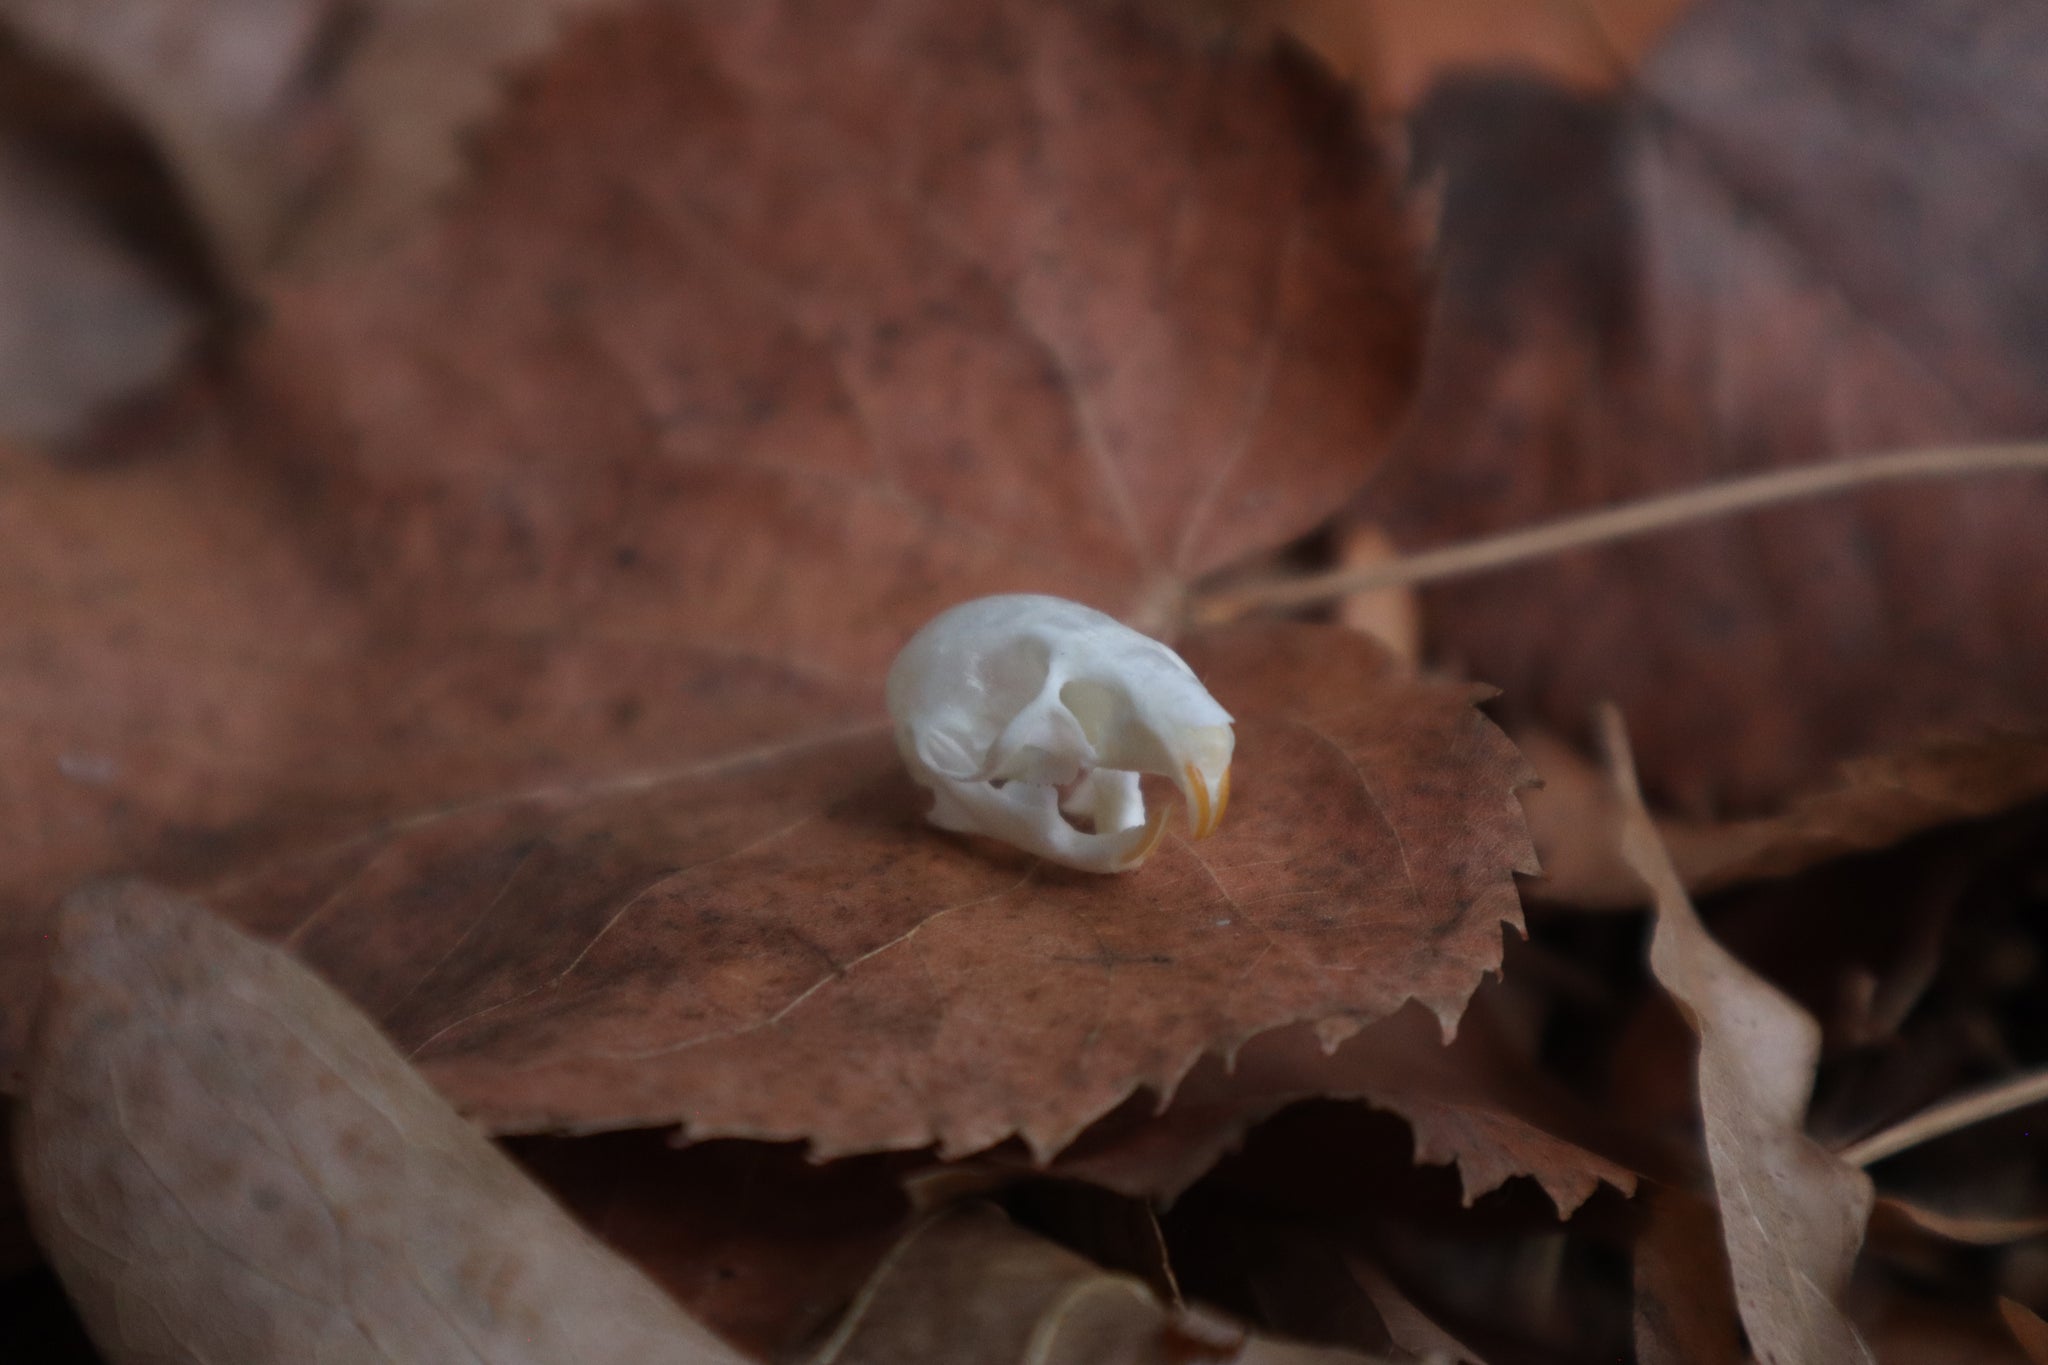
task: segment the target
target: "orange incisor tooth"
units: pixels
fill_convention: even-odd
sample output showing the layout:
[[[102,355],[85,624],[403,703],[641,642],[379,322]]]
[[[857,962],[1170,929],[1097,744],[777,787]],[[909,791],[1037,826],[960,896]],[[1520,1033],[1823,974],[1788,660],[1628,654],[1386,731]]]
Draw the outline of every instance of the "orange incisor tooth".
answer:
[[[1143,838],[1132,851],[1126,854],[1121,864],[1124,868],[1134,867],[1146,859],[1155,849],[1163,837],[1170,808],[1170,803],[1163,803],[1154,811],[1143,830]]]
[[[1218,784],[1212,821],[1211,832],[1221,825],[1229,803],[1231,787],[1231,770],[1227,766]]]
[[[1193,796],[1194,807],[1190,814],[1190,824],[1193,838],[1198,839],[1206,837],[1211,827],[1211,806],[1207,786],[1195,764],[1189,761],[1184,764],[1184,773]]]

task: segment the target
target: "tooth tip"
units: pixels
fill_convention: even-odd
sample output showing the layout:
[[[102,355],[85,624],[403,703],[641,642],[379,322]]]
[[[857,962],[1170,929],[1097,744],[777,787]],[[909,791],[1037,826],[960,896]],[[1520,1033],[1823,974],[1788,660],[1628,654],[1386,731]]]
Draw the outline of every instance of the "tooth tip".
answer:
[[[1140,829],[1140,838],[1130,852],[1125,855],[1119,866],[1124,870],[1135,868],[1149,857],[1163,837],[1166,825],[1167,810],[1163,806],[1155,811],[1145,826]]]
[[[1221,825],[1229,803],[1231,788],[1231,769],[1226,767],[1218,783],[1210,831],[1212,832]]]
[[[1229,797],[1230,770],[1226,768],[1217,785],[1213,800],[1208,785],[1193,761],[1184,763],[1184,774],[1187,780],[1186,789],[1189,797],[1188,818],[1192,837],[1197,840],[1209,838],[1219,828]]]

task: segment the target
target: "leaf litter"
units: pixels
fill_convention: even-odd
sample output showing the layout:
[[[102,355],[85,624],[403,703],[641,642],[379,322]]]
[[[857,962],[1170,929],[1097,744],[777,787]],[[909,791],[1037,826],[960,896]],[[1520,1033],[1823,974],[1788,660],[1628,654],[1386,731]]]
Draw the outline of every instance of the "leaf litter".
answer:
[[[2028,1074],[2048,1057],[2031,990],[2040,953],[2038,615],[2024,605],[2033,476],[2005,474],[1741,513],[1728,475],[1844,483],[1881,450],[2041,434],[2026,314],[2042,276],[1991,229],[2026,192],[2024,120],[1987,123],[1987,90],[2026,87],[2034,20],[1991,4],[1999,80],[1967,82],[1923,53],[1963,6],[1922,0],[1883,15],[1724,1],[1653,5],[1416,20],[1377,6],[1347,35],[1326,6],[1213,7],[1194,25],[1113,3],[855,6],[533,5],[481,42],[471,6],[298,8],[229,86],[120,44],[129,6],[63,13],[23,1],[0,24],[47,45],[52,24],[194,195],[194,221],[256,317],[148,423],[76,421],[105,444],[91,464],[0,447],[0,707],[28,722],[5,740],[0,1035],[35,1237],[109,1360],[223,1334],[237,1358],[276,1359],[290,1313],[333,1326],[332,1295],[274,1289],[340,1264],[358,1339],[431,1354],[448,1327],[490,1360],[530,1358],[532,1343],[480,1345],[506,1300],[472,1294],[436,1326],[368,1244],[448,1245],[387,1211],[454,1198],[471,1243],[580,1267],[522,1307],[708,1359],[1360,1359],[2019,1359],[2029,1310],[2048,1306]],[[882,721],[880,673],[912,629],[954,601],[1007,590],[1060,593],[1171,640],[1241,724],[1234,799],[1216,839],[1168,839],[1140,874],[1088,878],[927,826]],[[1536,526],[1546,556],[1444,588],[1429,576],[1486,561],[1484,535],[1665,489],[1723,518],[1597,550]],[[1565,745],[1611,695],[1639,738],[1658,825]],[[1422,589],[1334,601],[1333,621],[1213,621],[1218,601],[1331,601],[1318,570],[1347,566]],[[325,1073],[367,1060],[402,1134],[353,1145]],[[280,1105],[313,1204],[250,1205]],[[199,54],[259,36],[235,4],[155,10]],[[580,1234],[388,1050],[394,1044],[461,1111],[510,1150],[639,1274]],[[108,872],[146,872],[286,950],[282,957],[174,895],[70,888]],[[267,1255],[322,1204],[368,1241]],[[401,1177],[421,1139],[467,1174]],[[10,1260],[4,1304],[53,1292]],[[1271,35],[1276,13],[1352,83]],[[165,1120],[123,1131],[114,1095]],[[260,995],[282,1030],[233,1023]],[[1966,445],[1932,468],[2005,459]]]

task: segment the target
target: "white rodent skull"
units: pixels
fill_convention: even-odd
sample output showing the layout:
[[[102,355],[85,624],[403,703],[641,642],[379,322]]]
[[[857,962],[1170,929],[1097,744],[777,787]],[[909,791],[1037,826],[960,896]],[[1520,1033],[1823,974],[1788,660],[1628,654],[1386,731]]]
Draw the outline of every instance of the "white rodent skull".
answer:
[[[941,613],[910,639],[889,670],[887,696],[898,746],[912,777],[936,795],[928,819],[940,828],[994,837],[1066,867],[1103,873],[1130,870],[1143,862],[1164,835],[1165,808],[1147,819],[1139,779],[1145,772],[1169,778],[1183,794],[1193,838],[1212,834],[1225,812],[1234,742],[1232,719],[1173,650],[1104,614],[1071,601],[1043,595],[1004,595],[971,600]],[[1061,813],[1092,821],[1092,834],[1070,823]]]

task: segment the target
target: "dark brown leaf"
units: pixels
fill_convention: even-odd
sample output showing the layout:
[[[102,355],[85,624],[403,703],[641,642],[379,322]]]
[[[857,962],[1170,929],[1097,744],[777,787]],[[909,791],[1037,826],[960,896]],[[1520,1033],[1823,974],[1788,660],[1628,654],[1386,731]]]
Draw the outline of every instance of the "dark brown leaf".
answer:
[[[286,954],[253,941],[196,906],[135,882],[82,891],[67,903],[20,1122],[18,1158],[38,1234],[100,1346],[114,1361],[367,1362],[477,1360],[499,1365],[562,1360],[711,1362],[734,1365],[741,1359],[571,1221],[405,1064],[365,1018]]]
[[[2048,353],[2039,321],[2048,303],[2037,255],[2009,226],[2041,216],[2048,15],[2035,6],[1932,0],[1873,7],[1850,0],[1711,0],[1689,13],[1619,105],[1580,101],[1528,83],[1471,83],[1443,94],[1416,125],[1419,156],[1446,176],[1439,254],[1443,270],[1416,419],[1365,511],[1413,548],[1724,476],[1885,449],[2038,434],[2048,429]],[[1434,651],[1505,687],[1508,714],[1583,736],[1591,705],[1611,697],[1630,715],[1649,788],[1692,814],[1749,813],[1829,781],[1835,764],[1922,741],[2041,726],[2048,689],[2048,629],[2034,589],[2048,573],[2048,486],[2035,474],[1887,490],[1780,509],[1426,592],[1424,626]],[[1934,59],[1961,32],[1985,34],[1978,61]]]
[[[1535,71],[1572,88],[1606,90],[1626,82],[1643,53],[1691,0],[1576,0],[1570,5],[1528,4],[1515,0],[1461,0],[1448,4],[1418,5],[1395,0],[1237,0],[1241,8],[1274,15],[1336,69],[1358,80],[1377,112],[1406,114],[1447,74],[1475,68],[1509,68]]]
[[[1486,1365],[1479,1355],[1432,1320],[1407,1298],[1383,1271],[1362,1261],[1352,1262],[1353,1273],[1372,1300],[1395,1344],[1421,1361],[1461,1362],[1465,1365]]]
[[[1739,1317],[1714,1204],[1685,1190],[1651,1185],[1641,1199],[1643,1221],[1633,1244],[1634,1344],[1639,1365],[1737,1365],[1748,1358],[1741,1341]]]
[[[885,1254],[901,1237],[913,1215],[899,1183],[906,1158],[872,1157],[822,1164],[809,1163],[797,1147],[738,1142],[708,1142],[678,1150],[664,1133],[645,1131],[571,1139],[518,1139],[511,1144],[519,1161],[611,1248],[636,1264],[698,1320],[750,1355],[763,1360],[791,1361],[829,1333]]]
[[[1416,1161],[1458,1164],[1466,1205],[1520,1174],[1535,1178],[1566,1218],[1605,1180],[1626,1195],[1635,1188],[1634,1172],[1562,1136],[1595,1127],[1535,1071],[1533,1061],[1511,1054],[1484,1010],[1467,1011],[1454,1042],[1444,1045],[1437,1019],[1412,1006],[1369,1027],[1330,1052],[1309,1027],[1262,1034],[1239,1049],[1230,1065],[1208,1058],[1185,1080],[1161,1115],[1087,1138],[1057,1163],[1054,1171],[1154,1199],[1174,1199],[1242,1140],[1249,1127],[1291,1103],[1318,1097],[1362,1099],[1401,1116],[1413,1129]]]
[[[2014,1339],[2026,1353],[2028,1359],[2038,1365],[2048,1361],[2048,1323],[2024,1306],[2008,1298],[2000,1298],[1998,1308]]]

